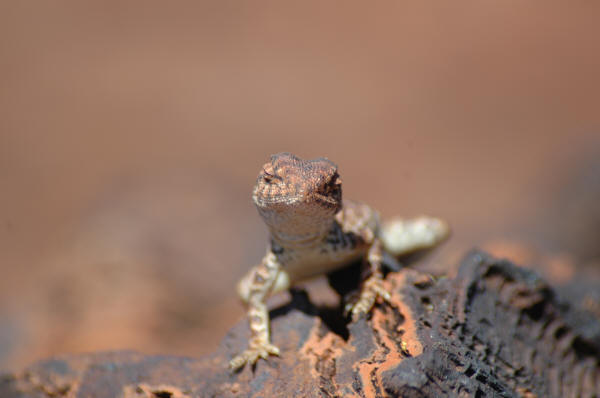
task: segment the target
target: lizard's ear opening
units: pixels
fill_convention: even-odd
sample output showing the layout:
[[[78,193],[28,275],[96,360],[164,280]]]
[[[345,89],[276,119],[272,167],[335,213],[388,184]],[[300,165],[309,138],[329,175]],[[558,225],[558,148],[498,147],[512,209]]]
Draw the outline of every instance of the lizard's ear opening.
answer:
[[[322,195],[330,197],[334,199],[341,200],[341,196],[342,190],[341,192],[342,183],[341,179],[338,173],[336,171],[329,179],[325,181],[325,182],[319,191]]]
[[[332,211],[337,212],[341,207],[342,197],[341,180],[335,171],[330,177],[322,180],[315,193],[315,196],[322,206],[326,207],[328,212]]]

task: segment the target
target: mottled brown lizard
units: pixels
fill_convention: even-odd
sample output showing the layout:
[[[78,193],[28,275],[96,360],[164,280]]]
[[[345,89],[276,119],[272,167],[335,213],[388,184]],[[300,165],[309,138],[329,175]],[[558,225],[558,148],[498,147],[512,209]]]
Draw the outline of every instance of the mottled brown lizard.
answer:
[[[362,283],[359,298],[348,306],[354,320],[369,312],[378,297],[388,301],[391,295],[383,288],[382,260],[386,252],[394,257],[420,249],[431,248],[446,238],[449,232],[447,224],[439,219],[424,216],[408,220],[396,219],[380,227],[378,213],[366,205],[349,201],[342,202],[342,187],[336,164],[325,158],[303,160],[290,153],[281,153],[272,156],[259,173],[253,192],[253,200],[270,233],[270,242],[265,257],[242,278],[237,287],[238,294],[246,304],[251,334],[246,351],[231,360],[229,364],[231,369],[239,369],[247,363],[254,364],[260,358],[267,359],[269,355],[279,355],[279,349],[270,342],[269,318],[266,300],[271,294],[288,289],[296,282],[341,268],[363,257],[370,273]]]

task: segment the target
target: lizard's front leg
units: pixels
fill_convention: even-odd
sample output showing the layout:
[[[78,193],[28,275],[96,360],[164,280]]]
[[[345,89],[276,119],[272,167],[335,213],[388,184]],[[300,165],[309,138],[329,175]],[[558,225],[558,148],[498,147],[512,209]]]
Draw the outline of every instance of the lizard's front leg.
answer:
[[[238,284],[238,293],[248,307],[247,311],[251,335],[248,344],[248,348],[241,354],[232,359],[229,363],[230,369],[235,370],[242,367],[247,363],[254,365],[260,358],[267,359],[269,355],[279,355],[279,349],[274,345],[270,343],[270,335],[269,318],[266,300],[272,292],[288,289],[289,285],[289,280],[286,273],[282,269],[274,254],[270,251],[263,259],[261,264],[253,268]]]
[[[353,321],[356,321],[361,315],[369,312],[373,306],[377,298],[380,297],[388,302],[391,298],[390,294],[383,286],[382,260],[383,256],[383,247],[381,241],[376,237],[368,250],[367,258],[370,274],[363,282],[359,298],[354,304],[350,306]]]

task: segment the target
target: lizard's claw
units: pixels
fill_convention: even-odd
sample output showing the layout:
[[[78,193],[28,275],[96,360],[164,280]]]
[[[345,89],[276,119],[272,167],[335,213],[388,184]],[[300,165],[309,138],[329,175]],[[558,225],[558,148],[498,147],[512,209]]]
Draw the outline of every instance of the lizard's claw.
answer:
[[[259,358],[268,359],[269,355],[280,356],[280,351],[278,347],[272,344],[268,343],[259,343],[251,346],[241,354],[233,358],[229,363],[229,368],[234,371],[243,367],[247,363],[253,365],[257,362]]]
[[[346,311],[351,313],[353,321],[357,321],[360,317],[360,316],[369,312],[375,303],[377,297],[381,297],[385,302],[390,302],[391,298],[390,294],[383,286],[383,282],[380,276],[376,275],[372,275],[365,280],[359,297],[357,301],[353,303],[349,303],[346,307]]]

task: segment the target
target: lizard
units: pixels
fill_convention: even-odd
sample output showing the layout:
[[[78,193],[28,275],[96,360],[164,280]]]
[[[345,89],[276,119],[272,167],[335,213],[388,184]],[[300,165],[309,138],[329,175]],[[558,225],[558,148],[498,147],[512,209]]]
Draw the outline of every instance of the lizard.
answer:
[[[260,171],[252,195],[253,201],[270,233],[270,239],[266,254],[260,263],[249,270],[237,285],[237,292],[246,306],[251,335],[248,341],[248,348],[229,362],[230,370],[238,370],[246,364],[254,365],[260,358],[267,359],[270,355],[279,356],[281,350],[270,341],[270,323],[266,300],[272,294],[289,289],[297,282],[334,271],[363,258],[367,270],[358,298],[346,306],[353,322],[370,311],[378,298],[389,301],[391,295],[383,286],[383,256],[395,257],[418,250],[433,247],[450,235],[447,222],[437,218],[422,216],[411,219],[395,219],[381,226],[378,212],[364,204],[346,200],[342,201],[342,184],[337,165],[326,158],[304,160],[288,152],[273,155]]]

